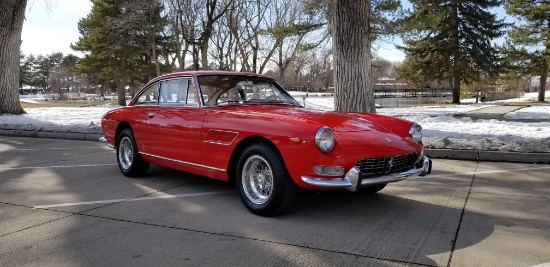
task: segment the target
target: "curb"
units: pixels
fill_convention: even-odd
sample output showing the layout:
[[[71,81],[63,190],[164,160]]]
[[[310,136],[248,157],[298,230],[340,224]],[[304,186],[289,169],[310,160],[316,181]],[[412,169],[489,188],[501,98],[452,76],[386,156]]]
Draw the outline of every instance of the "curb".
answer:
[[[83,133],[61,132],[46,132],[27,130],[10,130],[0,129],[0,136],[28,137],[33,138],[38,138],[61,139],[73,140],[90,141],[99,141],[99,138],[103,136],[103,134],[93,133]]]
[[[550,164],[550,153],[522,153],[508,152],[490,151],[468,150],[457,150],[435,149],[426,149],[425,152],[430,158],[437,159],[449,159],[464,160],[487,161],[509,162],[522,163],[529,163]],[[28,137],[33,138],[65,139],[70,140],[93,141],[98,141],[104,135],[97,133],[82,133],[60,132],[44,132],[28,130],[10,130],[0,129],[0,136]]]
[[[471,160],[482,161],[491,161],[506,162],[525,163],[550,164],[550,153],[523,153],[509,152],[491,151],[469,150],[457,150],[435,149],[426,149],[425,153],[432,158],[443,159]]]

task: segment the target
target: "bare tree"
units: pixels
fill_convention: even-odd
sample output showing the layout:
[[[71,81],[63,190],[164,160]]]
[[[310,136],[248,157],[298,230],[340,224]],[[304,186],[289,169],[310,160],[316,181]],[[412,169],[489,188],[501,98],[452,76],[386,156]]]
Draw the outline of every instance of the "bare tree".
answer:
[[[234,32],[233,29],[238,29],[239,27],[234,25],[239,23],[235,14],[240,13],[242,7],[236,3],[242,0],[234,0],[225,15],[220,18],[214,25],[211,40],[213,46],[209,54],[214,61],[216,69],[225,70],[235,70],[237,63],[237,43],[239,40],[238,32]]]
[[[208,52],[210,44],[210,40],[214,31],[214,25],[227,11],[234,0],[168,0],[171,11],[170,13],[173,17],[173,31],[180,35],[179,44],[185,46],[184,50],[178,50],[182,53],[178,59],[181,67],[184,63],[185,54],[191,46],[191,54],[193,58],[193,68],[198,70],[201,66],[204,70],[209,68],[208,59]]]
[[[260,33],[265,24],[265,14],[268,9],[268,5],[271,0],[255,0],[251,1],[243,0],[234,0],[231,7],[226,14],[227,26],[231,34],[235,40],[233,51],[234,58],[232,58],[234,69],[237,69],[237,65],[240,65],[240,69],[246,71],[262,73],[264,68],[259,67],[261,43],[260,42]]]
[[[27,0],[2,0],[0,3],[0,113],[19,114],[24,113],[19,100],[19,62],[21,42],[22,28],[27,4]]]
[[[373,80],[378,80],[382,78],[387,78],[391,76],[390,74],[393,68],[392,62],[388,60],[380,58],[376,58],[372,60],[372,76]]]
[[[268,43],[272,45],[266,52],[265,58],[270,59],[275,54],[274,58],[271,59],[278,67],[280,75],[279,80],[285,84],[285,74],[291,63],[295,60],[298,53],[310,50],[318,46],[328,36],[321,31],[316,35],[310,39],[307,38],[316,31],[324,26],[324,22],[316,20],[318,19],[314,14],[306,12],[305,8],[302,1],[273,0],[269,15],[268,23],[266,33],[270,39]]]
[[[179,70],[185,70],[186,55],[188,54],[191,45],[196,45],[196,33],[195,33],[197,17],[197,12],[201,11],[201,7],[199,1],[187,0],[167,0],[169,8],[169,16],[172,20],[171,28],[173,33],[176,38],[176,45],[178,49],[176,49],[176,57],[178,61]],[[193,54],[194,69],[198,69],[198,54]]]

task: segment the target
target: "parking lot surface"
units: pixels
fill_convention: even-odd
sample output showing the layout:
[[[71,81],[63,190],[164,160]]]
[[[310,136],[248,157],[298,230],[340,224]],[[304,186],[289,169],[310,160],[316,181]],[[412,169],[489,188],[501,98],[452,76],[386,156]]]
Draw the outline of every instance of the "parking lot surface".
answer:
[[[246,210],[232,185],[152,165],[147,177],[137,179],[125,178],[117,168],[114,150],[99,142],[25,138],[0,136],[0,266],[297,266],[532,266],[550,262],[550,165],[446,160],[435,160],[432,174],[425,178],[411,179],[389,185],[377,195],[364,195],[347,192],[300,192],[293,208],[286,214],[270,218],[256,216]]]

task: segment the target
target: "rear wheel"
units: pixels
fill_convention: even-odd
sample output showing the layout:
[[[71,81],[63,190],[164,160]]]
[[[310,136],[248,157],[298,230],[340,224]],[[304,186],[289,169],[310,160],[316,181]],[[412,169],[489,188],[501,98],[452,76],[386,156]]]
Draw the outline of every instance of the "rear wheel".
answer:
[[[246,148],[239,160],[238,164],[236,181],[240,197],[246,207],[253,213],[263,216],[271,216],[279,214],[289,209],[295,198],[297,190],[297,187],[289,176],[279,156],[268,146],[264,144],[254,144]]]
[[[385,188],[387,185],[387,183],[383,183],[385,184],[378,184],[369,186],[361,187],[358,191],[359,193],[364,194],[374,194]]]
[[[119,168],[124,175],[133,178],[142,176],[146,174],[148,170],[150,164],[144,161],[139,153],[138,154],[137,146],[132,130],[126,127],[119,136],[117,144],[117,161]]]

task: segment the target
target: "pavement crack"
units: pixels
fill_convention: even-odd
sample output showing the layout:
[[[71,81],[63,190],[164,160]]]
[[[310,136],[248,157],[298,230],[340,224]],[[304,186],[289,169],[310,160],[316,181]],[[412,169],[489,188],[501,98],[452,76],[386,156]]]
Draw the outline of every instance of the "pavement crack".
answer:
[[[45,222],[41,223],[31,226],[27,227],[11,232],[0,235],[0,238],[24,231],[37,227],[51,223],[60,220],[76,215],[77,214],[69,212],[63,211],[58,211],[56,212],[68,213],[68,215],[60,218],[55,219]],[[33,209],[34,208],[29,206],[18,204],[16,204],[4,202],[0,202],[0,204],[8,205],[18,207]],[[52,211],[57,211],[55,210],[49,210]]]
[[[462,208],[458,225],[455,234],[452,244],[452,247],[450,253],[448,262],[447,267],[450,267],[452,262],[452,258],[455,250],[459,235],[461,227],[463,221],[466,208],[469,198],[472,192],[472,190],[476,175],[476,173],[479,167],[479,162],[478,162],[475,169],[473,174],[472,177],[467,195]]]

